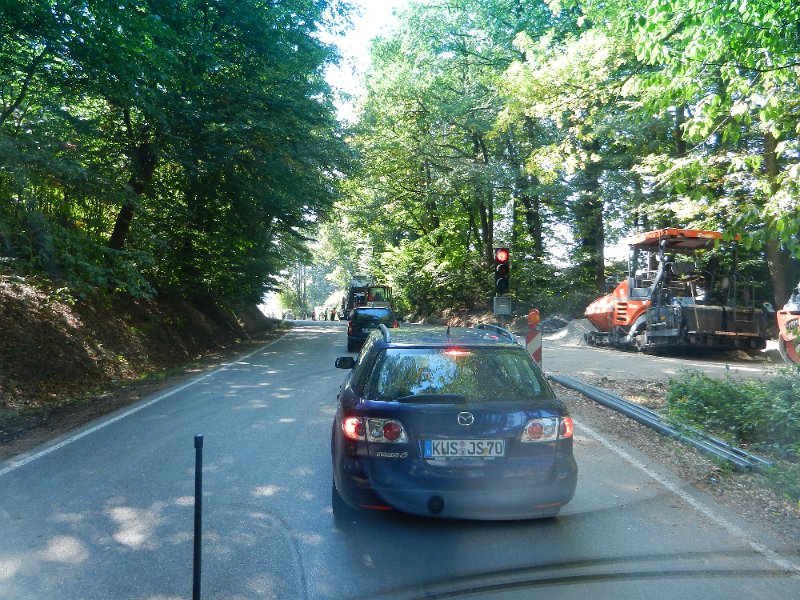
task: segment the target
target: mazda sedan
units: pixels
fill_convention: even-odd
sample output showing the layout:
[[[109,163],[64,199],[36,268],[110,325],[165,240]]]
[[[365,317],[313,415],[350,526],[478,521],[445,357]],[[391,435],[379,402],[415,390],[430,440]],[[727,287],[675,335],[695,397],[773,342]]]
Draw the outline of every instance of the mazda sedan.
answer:
[[[340,390],[331,443],[333,474],[332,502],[335,512],[352,509],[395,510],[429,517],[479,519],[523,519],[555,516],[573,496],[577,481],[577,467],[573,454],[573,423],[564,404],[556,396],[526,350],[505,329],[486,325],[475,328],[426,327],[390,330],[383,326],[369,336],[357,359],[350,356],[337,358],[336,367],[350,370]]]

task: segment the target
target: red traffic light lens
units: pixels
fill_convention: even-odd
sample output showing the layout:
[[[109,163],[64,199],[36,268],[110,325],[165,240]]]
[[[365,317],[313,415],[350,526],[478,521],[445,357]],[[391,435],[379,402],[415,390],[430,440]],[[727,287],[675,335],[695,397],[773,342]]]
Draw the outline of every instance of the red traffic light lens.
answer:
[[[499,263],[504,263],[508,262],[509,258],[509,250],[506,248],[497,248],[495,251],[495,261]]]

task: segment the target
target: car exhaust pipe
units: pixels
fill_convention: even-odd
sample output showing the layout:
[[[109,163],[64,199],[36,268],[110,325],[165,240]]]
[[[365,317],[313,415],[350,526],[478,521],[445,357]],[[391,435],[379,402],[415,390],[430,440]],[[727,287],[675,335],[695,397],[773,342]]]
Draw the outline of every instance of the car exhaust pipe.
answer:
[[[443,511],[444,507],[444,499],[440,496],[436,495],[431,497],[428,502],[427,505],[428,510],[434,515],[439,515]]]

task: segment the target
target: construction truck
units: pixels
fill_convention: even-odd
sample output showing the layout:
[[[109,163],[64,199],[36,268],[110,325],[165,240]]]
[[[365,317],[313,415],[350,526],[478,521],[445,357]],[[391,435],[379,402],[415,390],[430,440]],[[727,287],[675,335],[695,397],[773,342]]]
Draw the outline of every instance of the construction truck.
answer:
[[[386,307],[392,307],[393,300],[392,295],[392,288],[387,285],[372,282],[368,276],[362,275],[354,275],[351,280],[348,292],[342,300],[341,309],[338,317],[343,320],[349,320],[351,314],[354,308],[361,306]]]
[[[800,344],[800,284],[799,282],[783,309],[777,312],[777,319],[779,332],[778,339],[778,348],[782,357],[787,364],[795,364],[800,365],[800,351],[797,349]]]
[[[586,308],[585,316],[596,329],[585,334],[586,341],[593,345],[652,351],[679,348],[747,349],[763,349],[769,336],[764,308],[755,305],[755,285],[737,272],[737,242],[726,244],[721,232],[670,228],[638,234],[629,241],[628,277],[609,294],[597,299]],[[720,252],[725,249],[729,254],[730,268],[725,271],[721,268]]]

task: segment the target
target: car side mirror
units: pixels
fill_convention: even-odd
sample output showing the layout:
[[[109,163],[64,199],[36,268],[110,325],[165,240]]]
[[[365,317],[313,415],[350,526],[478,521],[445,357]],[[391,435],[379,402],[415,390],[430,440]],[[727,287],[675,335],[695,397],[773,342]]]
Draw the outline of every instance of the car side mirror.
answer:
[[[356,363],[355,359],[350,356],[344,356],[336,359],[335,363],[335,367],[341,369],[353,369]]]

